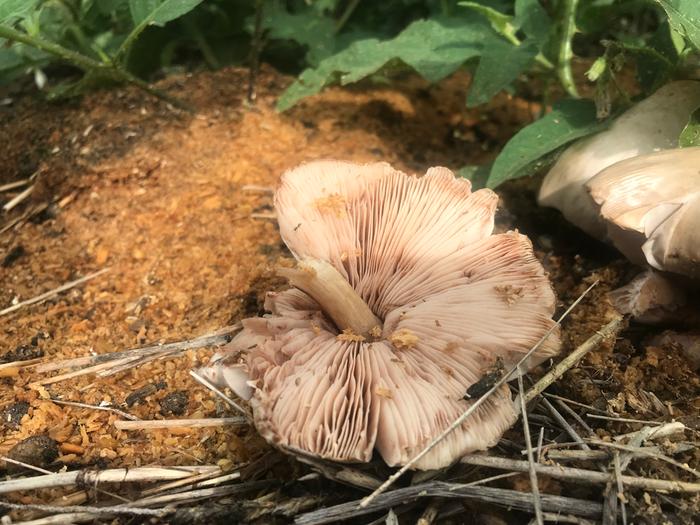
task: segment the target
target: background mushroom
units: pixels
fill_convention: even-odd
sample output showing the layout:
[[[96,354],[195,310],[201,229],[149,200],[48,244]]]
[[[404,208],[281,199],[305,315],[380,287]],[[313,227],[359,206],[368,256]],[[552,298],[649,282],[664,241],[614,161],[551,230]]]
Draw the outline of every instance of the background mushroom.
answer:
[[[592,236],[603,239],[607,228],[583,184],[605,168],[628,158],[678,146],[678,138],[693,111],[700,106],[700,82],[687,80],[672,82],[660,88],[652,95],[638,103],[614,121],[608,130],[578,141],[565,150],[545,177],[539,192],[538,199],[539,205],[558,208],[568,220]]]
[[[210,365],[209,374],[251,400],[257,430],[274,445],[337,461],[368,461],[375,447],[389,466],[406,463],[469,406],[464,391],[499,361],[511,366],[551,328],[555,301],[553,291],[527,237],[513,232],[491,236],[497,197],[490,189],[471,192],[470,183],[441,168],[431,168],[424,177],[407,176],[384,163],[364,165],[319,160],[285,173],[275,197],[281,236],[299,263],[298,268],[281,270],[294,288],[267,296],[266,307],[271,315],[243,321],[244,329],[229,346],[226,355]],[[507,387],[489,399],[470,419],[415,465],[422,470],[444,467],[468,452],[493,446],[516,417]],[[223,370],[239,353],[253,392],[242,392],[239,373],[230,381]],[[558,352],[559,341],[556,331],[527,364],[531,366]]]

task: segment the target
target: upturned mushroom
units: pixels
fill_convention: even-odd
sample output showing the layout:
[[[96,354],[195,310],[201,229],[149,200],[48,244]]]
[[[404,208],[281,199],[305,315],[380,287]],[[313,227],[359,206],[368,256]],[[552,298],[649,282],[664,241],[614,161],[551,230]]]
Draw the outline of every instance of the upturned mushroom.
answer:
[[[296,268],[281,269],[293,288],[268,294],[265,306],[270,315],[243,320],[243,330],[208,367],[209,377],[227,385],[251,403],[256,428],[269,442],[288,451],[344,462],[366,462],[376,449],[388,465],[404,465],[473,403],[464,393],[499,361],[512,366],[551,328],[556,298],[527,237],[515,232],[492,235],[497,196],[490,190],[471,191],[470,183],[444,168],[432,168],[422,177],[409,176],[383,163],[362,165],[319,160],[284,173],[275,200],[281,236],[298,262]],[[414,466],[422,470],[447,466],[468,452],[493,446],[517,417],[506,386],[490,397],[469,419]],[[528,368],[559,352],[559,338],[556,329],[529,361]]]
[[[594,237],[604,238],[606,227],[584,186],[591,178],[604,169],[620,161],[637,156],[677,147],[679,136],[693,111],[700,106],[700,82],[688,80],[672,82],[658,89],[655,93],[638,103],[614,121],[608,130],[578,141],[565,150],[543,180],[538,197],[539,205],[558,208],[566,219]]]
[[[646,263],[655,269],[679,274],[696,279],[700,277],[700,147],[679,148],[634,157],[617,163],[599,173],[587,183],[586,187],[600,210],[600,215],[607,226],[607,236],[619,250],[633,262]]]

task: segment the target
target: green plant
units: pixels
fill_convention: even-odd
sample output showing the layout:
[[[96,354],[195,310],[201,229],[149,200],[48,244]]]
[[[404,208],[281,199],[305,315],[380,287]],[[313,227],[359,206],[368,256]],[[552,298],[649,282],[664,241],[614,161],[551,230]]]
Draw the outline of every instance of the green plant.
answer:
[[[694,75],[700,47],[700,2],[693,0],[389,0],[381,3],[351,0],[0,0],[0,84],[30,72],[41,86],[49,76],[48,94],[54,96],[80,92],[90,86],[127,81],[183,107],[187,104],[153,88],[146,80],[153,72],[179,65],[193,66],[202,63],[213,69],[229,63],[250,63],[252,72],[249,98],[254,99],[255,72],[259,58],[299,77],[279,98],[278,109],[285,110],[329,85],[354,83],[364,79],[387,80],[401,70],[412,70],[433,83],[465,67],[473,74],[464,102],[471,107],[486,103],[502,90],[517,91],[523,80],[537,81],[545,108],[553,98],[561,98],[548,113],[513,136],[490,167],[468,167],[461,172],[492,187],[537,170],[568,142],[604,128],[611,113],[632,101],[618,83],[619,72],[634,63],[640,86],[648,94],[671,78]],[[588,79],[595,83],[595,95],[581,100],[571,67],[574,54],[589,62]],[[698,143],[697,111],[679,141],[684,146]],[[76,81],[75,67],[83,73]]]

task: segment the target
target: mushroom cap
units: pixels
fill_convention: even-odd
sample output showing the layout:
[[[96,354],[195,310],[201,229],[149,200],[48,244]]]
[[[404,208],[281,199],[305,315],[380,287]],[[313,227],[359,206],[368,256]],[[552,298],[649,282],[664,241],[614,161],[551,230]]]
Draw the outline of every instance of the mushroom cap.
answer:
[[[265,308],[272,313],[268,317],[243,320],[244,330],[229,345],[228,352],[244,355],[253,392],[250,400],[257,429],[271,444],[336,461],[369,461],[375,448],[389,465],[405,464],[473,403],[463,398],[468,387],[481,379],[500,358],[507,367],[516,363],[554,324],[551,318],[555,307],[554,293],[528,239],[515,231],[491,236],[497,197],[490,189],[471,192],[470,183],[444,168],[431,168],[424,177],[407,176],[384,163],[363,165],[318,160],[285,173],[275,197],[281,235],[296,259],[328,261],[383,322],[381,333],[366,341],[338,331],[315,300],[297,288],[268,294]],[[414,468],[431,469],[447,466],[466,453],[494,445],[516,418],[509,390],[505,385],[420,461]],[[559,337],[556,329],[526,365],[530,367],[559,352]]]
[[[592,236],[603,239],[607,229],[599,216],[597,208],[584,187],[586,182],[605,168],[625,159],[666,149],[677,147],[679,135],[688,121],[689,116],[700,104],[700,82],[687,80],[668,83],[627,111],[614,121],[608,130],[578,141],[565,150],[545,177],[539,192],[538,201],[540,205],[559,209],[568,220]]]
[[[657,269],[681,274],[694,278],[700,277],[700,165],[700,146],[658,152],[639,156],[616,163],[592,178],[586,185],[593,199],[600,207],[600,215],[608,224],[608,235],[615,246],[634,262],[645,262]]]

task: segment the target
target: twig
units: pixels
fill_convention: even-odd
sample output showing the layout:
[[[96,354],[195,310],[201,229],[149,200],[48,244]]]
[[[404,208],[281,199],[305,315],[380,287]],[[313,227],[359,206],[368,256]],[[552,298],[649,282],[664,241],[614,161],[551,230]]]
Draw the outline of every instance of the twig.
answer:
[[[328,479],[359,488],[364,489],[372,490],[381,485],[381,481],[368,474],[352,468],[344,466],[303,455],[299,455],[295,453],[295,455],[299,461],[308,465]]]
[[[220,390],[209,381],[192,370],[188,373],[197,381],[213,392],[222,399],[228,404],[235,409],[244,415],[249,422],[252,422],[252,419],[248,411],[247,411]]]
[[[24,200],[30,196],[34,188],[34,185],[31,185],[12,199],[3,205],[3,209],[6,213],[10,211]]]
[[[260,56],[263,45],[263,22],[264,0],[255,0],[255,7],[254,30],[250,51],[249,66],[249,73],[247,97],[247,101],[251,104],[255,103],[257,96],[256,88],[257,86],[257,78],[260,66]]]
[[[35,304],[40,303],[58,294],[80,285],[103,274],[109,270],[109,268],[104,268],[104,269],[97,271],[75,280],[64,284],[52,290],[30,299],[18,303],[2,310],[0,310],[0,316],[2,316],[20,309],[22,307]]]
[[[627,520],[625,503],[624,496],[624,487],[622,481],[622,473],[620,461],[619,453],[616,452],[613,457],[614,470],[616,483],[617,487],[617,494],[615,494],[616,499],[619,500],[623,525],[627,525]]]
[[[146,430],[176,428],[185,427],[196,428],[231,425],[244,425],[248,423],[247,418],[235,416],[237,417],[219,418],[183,419],[167,420],[148,420],[130,421],[118,420],[114,422],[115,427],[120,430]]]
[[[28,178],[27,179],[23,179],[18,181],[11,182],[3,185],[0,185],[0,192],[3,192],[12,190],[26,185],[30,183],[28,182],[32,179]]]
[[[543,525],[542,509],[541,505],[539,489],[532,446],[526,406],[524,395],[524,389],[522,375],[522,371],[518,368],[517,378],[521,412],[523,423],[524,436],[527,453],[527,458],[529,466],[530,487],[532,496],[535,515],[535,520],[538,525]]]
[[[24,462],[17,460],[4,456],[0,456],[0,460],[2,460],[8,463],[14,464],[25,468],[31,470],[45,474],[53,474],[53,472]]]
[[[416,525],[432,525],[432,524],[438,516],[440,509],[442,500],[438,498],[433,498],[428,504],[416,523]]]
[[[536,383],[533,387],[529,389],[525,395],[525,400],[528,403],[553,383],[563,376],[563,374],[576,364],[579,360],[589,352],[599,346],[603,340],[615,335],[622,328],[623,316],[616,316],[613,320],[608,323],[592,336],[562,360]]]
[[[272,187],[253,184],[247,184],[241,187],[241,191],[246,192],[259,192],[269,194],[273,194],[274,190]]]
[[[636,419],[619,417],[611,416],[606,416],[594,414],[586,414],[589,418],[611,421],[627,423],[638,423],[647,425],[652,424],[657,425],[661,425],[664,423],[657,421],[652,421]]]
[[[375,497],[383,492],[393,484],[396,480],[413,466],[418,461],[428,453],[439,443],[454,430],[462,425],[467,418],[496,391],[507,382],[509,378],[544,342],[561,323],[566,316],[574,309],[593,287],[597,285],[599,281],[595,281],[579,296],[531,349],[513,366],[509,372],[505,374],[496,382],[492,388],[479,398],[421,451],[390,477],[370,495],[363,499],[360,505],[363,508],[367,507]]]
[[[560,399],[554,399],[559,407],[566,412],[573,418],[574,418],[579,425],[590,435],[594,435],[595,433],[593,429],[572,409],[568,405],[568,404]]]
[[[612,438],[616,441],[621,441],[626,439],[630,440],[628,445],[635,446],[644,442],[664,437],[667,437],[687,430],[687,428],[682,422],[672,422],[653,427],[645,427],[637,431],[631,433],[618,435]],[[637,440],[641,437],[642,441]]]
[[[177,467],[140,467],[128,469],[121,468],[117,469],[109,469],[101,471],[91,470],[85,470],[55,473],[27,478],[0,482],[0,494],[29,490],[75,485],[95,486],[100,483],[114,483],[137,482],[181,479],[206,472],[213,472],[220,471],[219,466],[181,466]]]
[[[578,481],[593,484],[606,484],[611,478],[610,474],[583,469],[535,464],[536,473],[558,479],[573,481]],[[629,476],[622,476],[623,483],[628,486],[653,491],[660,491],[690,493],[700,493],[700,483],[695,483],[672,480],[663,480],[650,478]],[[469,455],[462,458],[462,462],[473,465],[512,471],[528,472],[529,466],[527,461],[492,456],[478,455]]]
[[[686,464],[681,463],[666,455],[661,453],[659,447],[644,447],[618,444],[590,438],[589,442],[598,446],[606,447],[627,452],[631,460],[637,457],[646,457],[656,459],[667,463],[683,470],[691,474],[697,478],[700,478],[700,472]]]
[[[139,421],[140,418],[112,406],[103,406],[87,404],[78,402],[58,400],[59,399],[52,398],[51,401],[56,404],[96,410],[107,411],[115,413],[124,418],[134,421]]]
[[[182,489],[183,487],[196,488],[200,488],[212,485],[221,484],[227,481],[240,479],[241,475],[240,472],[236,472],[222,476],[218,476],[219,472],[207,473],[192,477],[171,482],[145,490],[140,494],[140,498],[155,495],[175,489]]]
[[[0,364],[0,370],[8,368],[22,368],[31,366],[41,362],[44,358],[38,358],[34,359],[20,361],[16,361],[5,363]]]
[[[604,410],[600,409],[588,404],[582,403],[578,401],[573,400],[557,395],[547,392],[542,392],[545,397],[551,398],[565,402],[565,403],[581,407],[605,415],[610,414]]]
[[[433,481],[428,483],[415,485],[390,491],[377,497],[368,505],[362,507],[358,500],[318,510],[297,516],[294,522],[298,525],[319,525],[327,523],[336,523],[341,520],[377,512],[420,497],[463,498],[497,505],[512,509],[533,512],[532,495],[513,490]],[[603,507],[595,502],[546,494],[542,494],[542,507],[544,511],[559,512],[598,519]]]
[[[542,402],[545,406],[550,412],[558,423],[562,426],[569,436],[576,442],[578,446],[584,450],[590,450],[590,448],[559,412],[556,409],[546,398],[542,398]]]
[[[135,507],[131,505],[122,505],[101,507],[80,505],[72,505],[62,506],[35,504],[19,504],[0,501],[0,507],[18,510],[32,510],[55,513],[89,513],[96,516],[101,516],[115,514],[126,514],[136,516],[149,516],[162,517],[173,512],[174,509],[163,508],[159,509],[147,509]]]

